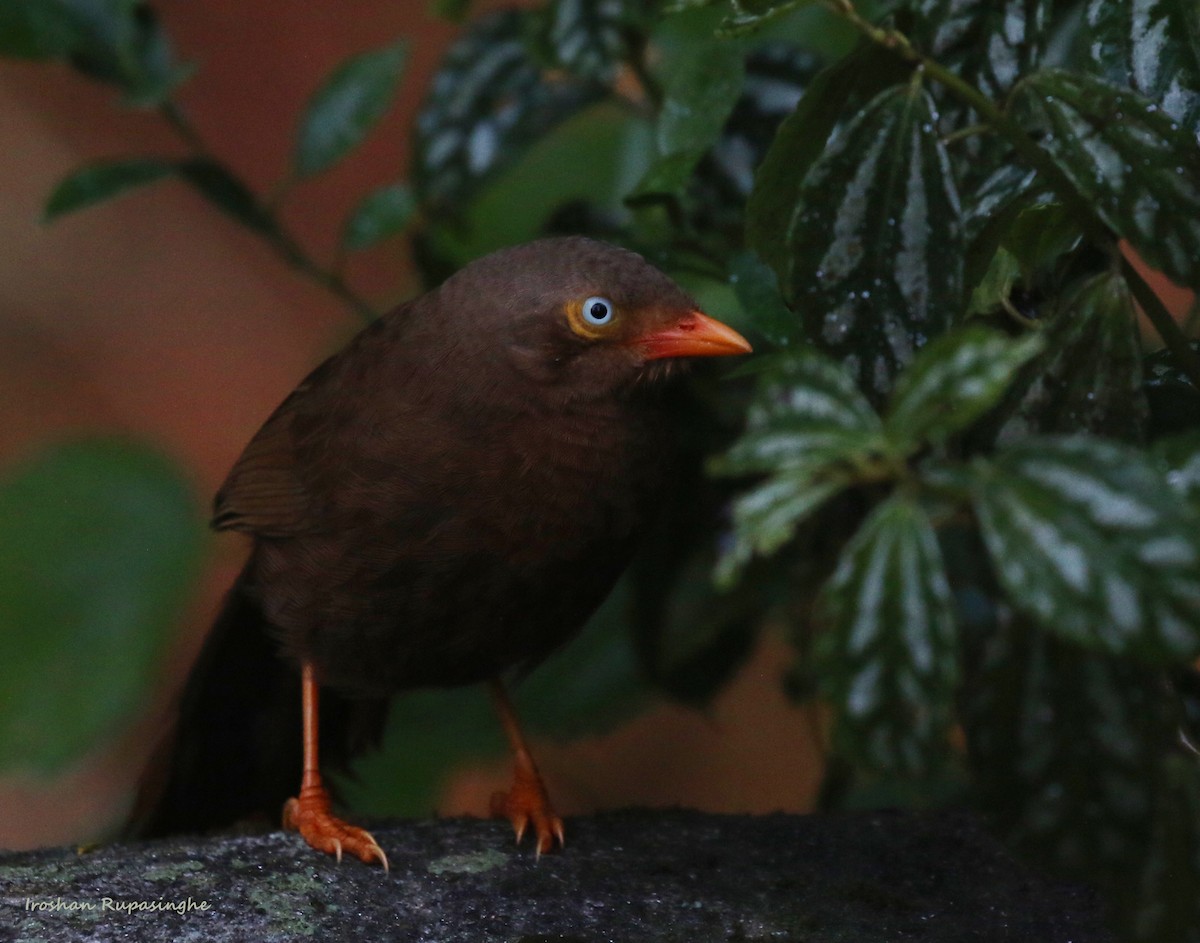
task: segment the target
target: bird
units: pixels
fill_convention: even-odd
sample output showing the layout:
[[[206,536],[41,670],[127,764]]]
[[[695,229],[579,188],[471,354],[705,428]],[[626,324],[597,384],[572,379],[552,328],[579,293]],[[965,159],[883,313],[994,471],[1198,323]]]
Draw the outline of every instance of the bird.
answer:
[[[663,395],[692,358],[738,355],[752,350],[742,334],[704,313],[678,283],[633,251],[581,236],[558,236],[501,249],[467,264],[437,287],[374,321],[316,369],[276,408],[242,452],[215,496],[211,527],[250,535],[251,549],[184,687],[174,728],[163,740],[143,777],[128,832],[144,836],[209,830],[255,812],[283,808],[283,824],[320,852],[389,866],[374,835],[336,815],[322,764],[341,769],[377,739],[389,698],[415,688],[487,684],[513,754],[513,788],[493,797],[491,813],[511,820],[518,844],[531,827],[538,855],[562,847],[565,835],[508,695],[506,676],[528,670],[574,635],[611,590],[672,484],[672,420]]]

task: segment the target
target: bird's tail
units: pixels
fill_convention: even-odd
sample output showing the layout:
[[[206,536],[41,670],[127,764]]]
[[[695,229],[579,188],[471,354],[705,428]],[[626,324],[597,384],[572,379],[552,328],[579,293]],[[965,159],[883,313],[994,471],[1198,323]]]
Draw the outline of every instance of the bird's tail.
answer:
[[[284,802],[298,790],[302,768],[301,698],[298,668],[281,657],[254,590],[251,561],[235,581],[190,673],[180,698],[176,722],[158,745],[142,775],[134,808],[124,830],[127,837],[151,837],[180,833],[201,833],[248,821],[278,822]],[[323,691],[320,715],[321,767],[347,770],[351,756],[379,738],[385,714],[385,704],[349,700]]]

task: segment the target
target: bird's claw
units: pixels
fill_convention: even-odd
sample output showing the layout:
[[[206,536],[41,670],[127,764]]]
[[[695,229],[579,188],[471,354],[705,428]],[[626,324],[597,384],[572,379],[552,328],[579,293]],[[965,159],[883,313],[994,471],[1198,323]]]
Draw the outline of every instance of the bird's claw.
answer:
[[[535,854],[539,856],[564,846],[565,840],[563,821],[554,810],[544,786],[536,770],[530,770],[518,764],[515,771],[513,787],[509,792],[498,791],[491,797],[491,812],[494,817],[507,817],[513,826],[518,845],[521,841],[531,824],[536,837]]]
[[[283,828],[298,831],[308,844],[316,850],[334,855],[340,865],[344,851],[369,864],[379,861],[387,873],[389,869],[388,858],[369,831],[347,823],[332,814],[328,793],[321,787],[303,787],[299,796],[288,800],[283,809]]]

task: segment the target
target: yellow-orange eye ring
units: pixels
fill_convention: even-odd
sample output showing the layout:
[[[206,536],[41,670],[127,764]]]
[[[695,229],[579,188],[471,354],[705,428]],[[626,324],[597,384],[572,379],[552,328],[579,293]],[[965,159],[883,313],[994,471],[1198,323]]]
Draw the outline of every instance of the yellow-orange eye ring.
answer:
[[[571,302],[567,307],[567,314],[570,327],[577,334],[590,340],[603,336],[616,319],[617,311],[612,301],[602,296],[590,296],[585,299]]]

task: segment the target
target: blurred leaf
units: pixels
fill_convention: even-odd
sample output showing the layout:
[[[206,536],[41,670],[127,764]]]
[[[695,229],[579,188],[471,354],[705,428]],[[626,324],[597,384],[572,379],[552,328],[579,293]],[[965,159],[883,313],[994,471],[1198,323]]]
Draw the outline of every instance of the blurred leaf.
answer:
[[[839,133],[806,174],[788,237],[792,258],[790,278],[784,285],[793,305],[803,312],[810,339],[844,361],[866,391],[879,400],[890,391],[896,375],[911,359],[915,350],[947,329],[961,315],[963,247],[958,200],[941,142],[935,132],[931,100],[916,82],[882,92]]]
[[[801,6],[814,2],[814,0],[731,0],[732,12],[721,24],[719,34],[727,36],[738,36],[752,31],[764,25],[769,21]]]
[[[407,42],[399,42],[380,49],[357,54],[343,63],[328,77],[309,102],[301,121],[293,163],[300,176],[311,176],[331,167],[361,143],[385,113],[393,98],[408,56]]]
[[[1193,431],[1164,439],[1154,444],[1153,454],[1165,476],[1167,483],[1178,496],[1188,501],[1200,513],[1200,431]]]
[[[980,281],[973,290],[966,314],[987,314],[1001,308],[1009,301],[1014,287],[1021,276],[1021,267],[1016,257],[1003,246],[999,246],[996,250],[989,267]]]
[[[5,692],[5,709],[0,715],[0,765],[53,773],[107,736],[149,695],[158,658],[163,653],[196,569],[203,530],[192,495],[179,470],[146,448],[124,442],[92,441],[62,444],[8,475],[0,486],[0,622],[4,627],[0,656],[0,689]]]
[[[896,495],[878,505],[844,549],[837,569],[823,590],[823,605],[831,622],[817,642],[819,683],[838,711],[836,734],[846,752],[858,763],[876,771],[885,771],[908,777],[930,773],[946,755],[957,672],[956,633],[949,586],[936,534],[924,510],[908,496]]]
[[[920,352],[898,381],[884,421],[885,432],[898,451],[908,452],[925,443],[939,443],[952,434],[965,428],[996,404],[1012,382],[1018,370],[1042,349],[1042,339],[1035,334],[1014,340],[992,330],[976,326],[971,326],[936,339]]]
[[[1147,407],[1142,388],[1141,350],[1134,306],[1127,284],[1119,274],[1107,272],[1092,277],[1064,293],[1045,329],[1045,352],[1038,360],[1002,437],[1039,433],[1066,433],[1086,431],[1139,442],[1146,423]]]
[[[545,39],[556,63],[574,74],[604,83],[613,82],[618,66],[628,55],[628,34],[641,5],[633,0],[554,0],[545,9],[546,25]]]
[[[753,188],[746,206],[746,242],[776,271],[782,286],[790,283],[792,258],[788,248],[788,235],[797,206],[801,185],[809,169],[823,152],[827,141],[840,120],[857,109],[859,99],[866,101],[884,88],[907,78],[908,71],[895,56],[886,53],[875,44],[869,43],[860,47],[816,75],[807,86],[794,111],[781,122],[772,144],[755,173]]]
[[[1081,243],[1082,235],[1078,223],[1063,204],[1055,202],[1044,202],[1027,206],[1018,213],[1004,238],[1004,245],[1019,263],[1023,275],[1030,281],[1038,273],[1052,270],[1061,257],[1073,251]]]
[[[713,471],[726,476],[768,472],[771,477],[740,495],[733,504],[734,539],[717,566],[717,582],[728,586],[754,554],[770,555],[792,538],[799,523],[832,496],[853,482],[863,468],[875,464],[887,447],[879,418],[843,368],[811,349],[801,349],[767,360],[756,398],[747,415],[747,431],[726,454],[712,462]]]
[[[781,296],[775,274],[752,250],[746,250],[734,256],[729,262],[730,278],[740,304],[749,316],[751,322],[771,343],[785,347],[800,341],[800,319],[786,307]]]
[[[661,155],[653,162],[628,196],[626,202],[631,206],[638,206],[650,202],[655,202],[667,197],[676,196],[684,190],[702,156],[701,152],[682,152],[670,154]]]
[[[1084,200],[1093,205],[1101,219],[1119,235],[1130,241],[1146,261],[1185,286],[1200,287],[1200,151],[1193,136],[1146,99],[1085,75],[1048,69],[1023,79],[1014,93],[1014,110],[1022,119],[1045,130],[1040,143]]]
[[[276,223],[270,213],[256,199],[243,182],[232,174],[225,166],[209,159],[196,159],[182,162],[175,168],[179,175],[207,200],[241,224],[255,231],[271,236],[278,232]]]
[[[75,38],[69,49],[71,64],[88,76],[121,87],[129,104],[146,107],[162,104],[190,72],[190,67],[177,64],[170,43],[153,10],[144,0],[54,0],[73,22]]]
[[[657,128],[657,142],[660,152],[665,155],[703,152],[713,144],[740,95],[745,77],[743,52],[736,43],[715,41],[696,50],[696,56],[685,56],[666,80],[665,93]]]
[[[110,199],[135,188],[143,186],[174,174],[176,170],[174,163],[152,158],[135,158],[95,162],[78,169],[58,184],[48,199],[43,212],[43,222],[49,222],[61,216]]]
[[[1086,4],[1082,48],[1086,49],[1093,65],[1109,82],[1130,88],[1158,105],[1168,117],[1179,123],[1195,137],[1200,137],[1200,8],[1191,0],[1155,0],[1133,3],[1120,1]]]
[[[402,233],[415,215],[417,207],[415,199],[409,187],[403,183],[396,183],[376,189],[362,200],[346,221],[342,236],[342,243],[347,249],[360,250],[369,247],[385,239]]]
[[[76,22],[57,0],[6,0],[0,7],[0,55],[21,58],[38,59],[65,56],[79,39]]]
[[[1098,886],[1123,929],[1122,939],[1152,943],[1191,943],[1200,915],[1195,887],[1200,847],[1200,819],[1194,810],[1200,784],[1194,756],[1174,753],[1179,710],[1163,677],[1135,660],[1088,653],[1020,624],[991,633],[980,672],[966,685],[966,731],[977,793],[1012,838],[1033,860]]]
[[[445,54],[418,116],[413,177],[414,189],[422,203],[456,208],[459,213],[481,183],[513,162],[517,156],[558,123],[604,94],[603,86],[573,81],[566,76],[545,74],[527,46],[531,27],[529,11],[509,10],[491,14],[473,23]]]
[[[428,0],[429,7],[434,14],[445,19],[455,22],[461,21],[469,10],[472,0]]]
[[[1014,605],[1036,617],[1044,629],[1083,645],[1116,654],[1135,654],[1148,659],[1191,658],[1200,653],[1200,521],[1174,493],[1143,451],[1088,437],[1027,438],[998,455],[992,462],[976,462],[975,508],[998,579]]]

